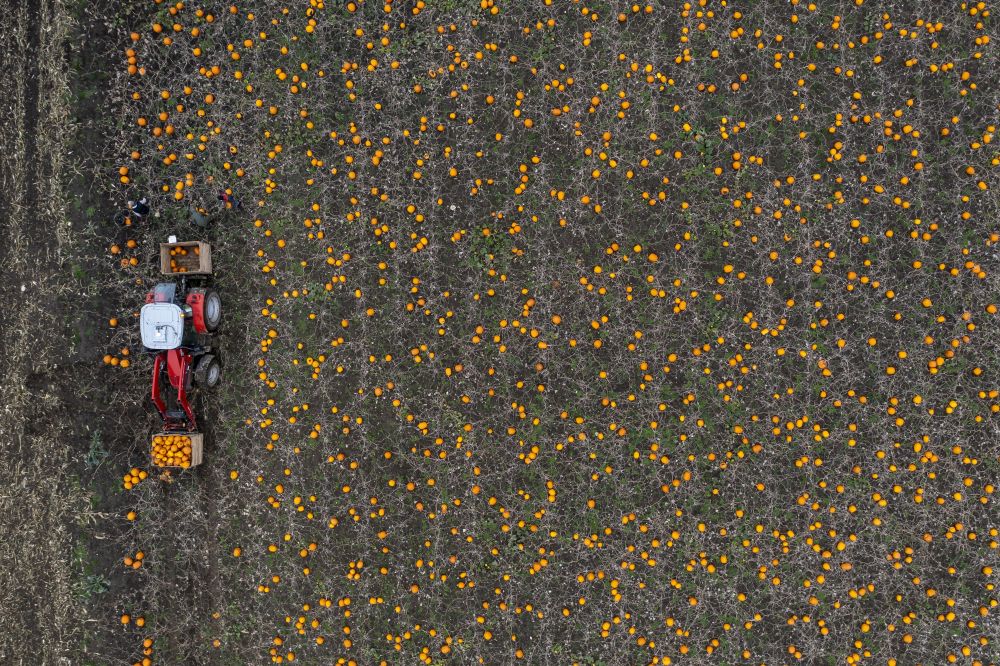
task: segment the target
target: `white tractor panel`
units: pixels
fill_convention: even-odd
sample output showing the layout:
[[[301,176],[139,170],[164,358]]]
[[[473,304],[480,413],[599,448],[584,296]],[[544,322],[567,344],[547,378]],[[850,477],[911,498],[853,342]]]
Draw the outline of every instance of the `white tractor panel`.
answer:
[[[156,350],[166,350],[178,348],[182,345],[184,330],[184,312],[178,305],[171,303],[148,303],[141,308],[140,319],[140,327],[142,343],[146,348]]]

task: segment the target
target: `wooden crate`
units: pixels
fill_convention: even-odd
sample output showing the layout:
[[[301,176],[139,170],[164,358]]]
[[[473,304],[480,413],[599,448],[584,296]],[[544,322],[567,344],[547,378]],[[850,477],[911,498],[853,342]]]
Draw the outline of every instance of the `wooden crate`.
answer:
[[[184,241],[186,242],[160,243],[160,257],[161,273],[170,276],[182,274],[207,275],[212,274],[211,244],[201,241]]]
[[[158,432],[153,435],[154,438],[158,436],[179,435],[184,435],[190,437],[192,450],[190,468],[198,467],[203,461],[203,443],[204,437],[203,433],[191,432]],[[150,461],[153,466],[163,469],[185,469],[179,466],[163,466],[157,465],[153,459],[152,452],[153,439],[151,438],[150,443]]]

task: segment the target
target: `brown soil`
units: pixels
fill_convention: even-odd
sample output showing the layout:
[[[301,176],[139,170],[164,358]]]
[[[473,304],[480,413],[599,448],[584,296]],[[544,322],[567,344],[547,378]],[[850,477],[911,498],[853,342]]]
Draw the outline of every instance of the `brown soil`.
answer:
[[[140,395],[116,385],[114,376],[95,371],[108,341],[107,317],[124,309],[123,296],[100,279],[108,264],[102,253],[121,233],[112,220],[120,205],[106,189],[109,179],[95,178],[111,154],[115,101],[106,94],[108,55],[128,38],[108,17],[127,17],[133,10],[130,3],[116,0],[68,5],[57,0],[29,0],[23,3],[0,3],[0,46],[9,76],[0,77],[0,92],[10,121],[0,125],[0,221],[0,266],[5,278],[0,286],[0,374],[3,378],[3,408],[0,413],[0,533],[7,535],[0,542],[0,657],[2,664],[98,664],[122,662],[128,657],[109,653],[108,635],[120,610],[114,606],[136,581],[123,575],[119,551],[110,546],[127,530],[120,472],[141,461],[130,424],[147,422]]]

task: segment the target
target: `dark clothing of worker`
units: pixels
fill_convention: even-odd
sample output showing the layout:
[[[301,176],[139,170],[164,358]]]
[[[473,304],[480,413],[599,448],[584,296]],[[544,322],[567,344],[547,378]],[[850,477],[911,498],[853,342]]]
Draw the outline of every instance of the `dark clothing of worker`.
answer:
[[[132,214],[138,218],[142,218],[149,214],[150,209],[147,198],[144,197],[137,201],[129,201],[129,208]]]

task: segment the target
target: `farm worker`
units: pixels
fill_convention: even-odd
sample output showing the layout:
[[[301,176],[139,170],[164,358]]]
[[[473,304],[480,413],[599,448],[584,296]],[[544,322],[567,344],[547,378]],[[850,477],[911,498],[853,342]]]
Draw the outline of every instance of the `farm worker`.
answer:
[[[242,207],[241,202],[233,194],[231,189],[227,188],[227,189],[220,191],[217,198],[222,202],[222,206],[227,209],[238,209]]]
[[[137,201],[129,201],[128,206],[131,214],[140,219],[148,214],[150,210],[147,197],[143,197]]]

